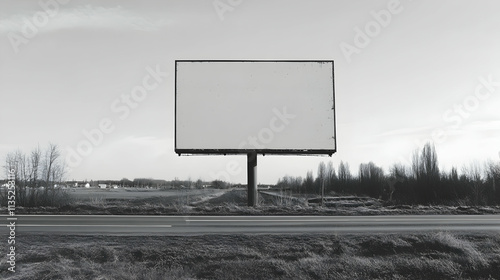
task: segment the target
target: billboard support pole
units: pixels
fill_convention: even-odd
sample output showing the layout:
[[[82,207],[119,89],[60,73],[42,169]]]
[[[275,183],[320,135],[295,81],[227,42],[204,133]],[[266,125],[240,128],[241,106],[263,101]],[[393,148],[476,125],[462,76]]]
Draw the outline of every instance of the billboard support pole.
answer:
[[[258,199],[257,184],[257,154],[254,150],[254,152],[251,152],[247,153],[247,190],[248,206],[257,206]]]

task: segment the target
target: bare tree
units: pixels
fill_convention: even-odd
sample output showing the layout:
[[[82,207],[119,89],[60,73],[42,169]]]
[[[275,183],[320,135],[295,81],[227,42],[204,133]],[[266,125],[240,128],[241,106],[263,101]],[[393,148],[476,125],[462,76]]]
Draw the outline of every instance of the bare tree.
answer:
[[[327,188],[332,189],[333,189],[333,185],[337,179],[337,178],[334,167],[333,166],[333,162],[331,161],[329,161],[326,168],[326,182],[325,184]]]
[[[395,164],[391,167],[390,172],[389,179],[388,177],[387,181],[389,188],[389,201],[392,201],[394,192],[396,191],[396,184],[405,182],[406,181],[408,177],[408,173],[407,168],[403,165],[399,163],[400,164]]]
[[[61,154],[57,145],[50,143],[49,144],[45,153],[43,165],[44,180],[47,186],[48,187],[53,186],[53,183],[57,180],[61,180],[64,174],[64,165],[58,162]],[[57,176],[57,178],[54,177]]]
[[[23,205],[25,202],[27,197],[25,184],[26,182],[27,165],[26,164],[26,157],[21,150],[16,150],[16,151],[8,153],[6,157],[6,164],[4,167],[7,175],[10,171],[14,170],[15,181],[16,201],[19,205]]]
[[[36,147],[36,148],[32,150],[30,157],[30,168],[31,166],[30,175],[30,186],[35,187],[37,186],[39,177],[40,169],[40,165],[42,156],[42,152],[39,146]]]
[[[439,180],[439,171],[437,155],[434,145],[427,143],[424,147],[422,151],[421,160],[421,168],[424,175],[426,177],[431,180]]]
[[[383,184],[384,176],[382,168],[376,166],[372,161],[367,164],[360,164],[359,171],[359,181],[361,185],[362,191],[363,192],[373,197],[378,197],[382,195],[383,189]]]
[[[434,145],[426,142],[420,154],[418,149],[414,152],[412,160],[412,170],[413,176],[416,181],[417,189],[417,194],[421,203],[429,203],[437,200],[437,191],[439,187],[440,179],[437,156]]]
[[[26,160],[25,156],[22,152],[21,150],[17,150],[13,152],[9,152],[6,156],[5,166],[4,167],[6,176],[12,170],[14,170],[14,174],[17,182],[19,183],[23,182],[26,171]]]
[[[486,177],[488,181],[491,181],[493,193],[497,191],[497,188],[498,180],[500,180],[500,163],[496,163],[492,161],[490,161],[486,163],[485,173],[486,171]]]
[[[422,174],[421,166],[420,161],[420,152],[417,148],[416,150],[414,150],[412,157],[412,163],[411,168],[412,174],[414,179],[418,180],[421,178]]]
[[[26,156],[21,150],[17,150],[16,153],[16,158],[19,171],[19,176],[17,180],[23,182],[24,185],[28,180],[29,176],[29,164]]]
[[[458,176],[458,172],[456,167],[452,167],[449,178],[452,182],[458,182],[459,178]]]
[[[66,167],[64,162],[57,162],[57,164],[53,165],[51,173],[51,177],[53,182],[55,183],[59,183],[64,181],[64,177],[66,172],[65,169]]]
[[[306,174],[306,177],[303,183],[304,187],[306,193],[314,193],[314,179],[312,171],[308,171]]]
[[[466,176],[471,183],[470,196],[471,203],[475,205],[481,205],[485,203],[484,191],[482,179],[481,175],[482,171],[480,165],[476,162],[472,162],[467,169],[467,167],[463,166],[462,171]]]
[[[318,169],[316,181],[316,187],[319,193],[321,194],[322,200],[323,202],[324,192],[324,188],[326,180],[327,175],[326,172],[326,166],[324,162],[320,162],[318,166]]]
[[[326,166],[324,162],[320,162],[318,166],[318,168],[317,179],[322,180],[326,180]]]
[[[351,181],[352,177],[352,175],[350,171],[349,164],[342,161],[341,161],[339,165],[338,172],[338,176],[340,188],[339,190],[342,192],[344,192],[347,190],[349,182]]]

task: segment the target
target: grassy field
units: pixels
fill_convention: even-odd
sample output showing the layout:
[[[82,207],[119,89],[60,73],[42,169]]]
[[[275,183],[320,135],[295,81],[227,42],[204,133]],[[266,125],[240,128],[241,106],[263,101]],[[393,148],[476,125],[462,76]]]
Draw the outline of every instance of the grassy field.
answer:
[[[246,189],[214,189],[198,190],[194,189],[172,190],[138,189],[73,189],[65,190],[69,194],[70,200],[58,207],[16,208],[16,214],[112,214],[119,215],[123,214],[144,215],[343,215],[373,215],[436,214],[491,214],[500,213],[500,206],[460,206],[430,205],[426,206],[418,205],[387,205],[382,201],[375,198],[346,196],[334,197],[328,197],[324,207],[318,204],[319,198],[293,195],[276,191],[267,191],[259,193],[259,207],[247,207]]]
[[[18,236],[18,243],[15,273],[8,272],[2,258],[0,278],[12,280],[72,279],[243,279],[500,279],[500,233],[473,234],[440,232],[421,234],[357,235],[330,235],[326,234],[302,235],[209,235],[182,237],[178,236],[159,237],[109,236],[58,236],[40,235]]]
[[[176,197],[184,195],[189,195],[193,196],[206,195],[217,192],[219,190],[209,189],[204,189],[202,190],[198,189],[172,190],[150,189],[124,188],[111,189],[85,188],[72,188],[66,190],[74,199],[82,201],[95,199],[95,198],[111,200],[116,199],[142,199],[156,197]]]

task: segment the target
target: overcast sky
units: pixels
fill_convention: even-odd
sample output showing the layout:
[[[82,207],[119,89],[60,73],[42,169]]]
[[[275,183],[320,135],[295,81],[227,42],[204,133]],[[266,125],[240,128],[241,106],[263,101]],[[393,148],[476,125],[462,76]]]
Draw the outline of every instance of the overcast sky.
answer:
[[[359,164],[372,161],[386,170],[395,162],[407,164],[412,152],[427,140],[434,139],[441,168],[460,167],[473,161],[499,160],[500,140],[500,1],[390,1],[275,1],[271,0],[169,1],[147,1],[8,0],[0,2],[0,158],[3,163],[6,154],[17,149],[27,152],[38,145],[44,147],[50,142],[60,145],[70,168],[67,179],[113,179],[146,177],[214,180],[219,177],[235,182],[246,182],[246,156],[199,156],[179,157],[174,152],[174,60],[179,59],[307,59],[335,61],[335,79],[338,152],[331,157],[264,156],[258,159],[258,182],[274,183],[284,175],[304,176],[308,170],[316,171],[319,161],[333,161],[336,167],[341,160],[349,162],[352,171],[357,172]]]

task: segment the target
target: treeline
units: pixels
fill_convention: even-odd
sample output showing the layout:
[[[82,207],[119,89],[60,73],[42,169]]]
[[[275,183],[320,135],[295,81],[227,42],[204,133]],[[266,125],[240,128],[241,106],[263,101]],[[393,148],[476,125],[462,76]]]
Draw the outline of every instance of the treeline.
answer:
[[[105,184],[110,187],[113,186],[133,188],[179,189],[229,188],[234,186],[231,184],[220,180],[216,180],[208,182],[200,179],[195,181],[189,180],[180,180],[176,178],[170,181],[158,179],[146,178],[138,178],[131,180],[124,178],[120,180],[113,180],[69,181],[65,180],[66,168],[59,146],[49,143],[44,150],[39,145],[28,153],[19,150],[10,152],[6,155],[4,169],[6,179],[13,170],[15,181],[15,198],[16,206],[30,207],[49,206],[61,206],[71,202],[71,196],[60,187],[64,186],[69,187],[84,187],[88,182],[91,187],[99,187],[99,184]],[[5,206],[7,202],[8,189],[3,186],[0,190],[0,206]],[[8,179],[0,180],[0,185],[6,184]]]
[[[99,184],[114,185],[122,187],[135,188],[144,188],[167,189],[181,189],[185,188],[192,189],[215,188],[228,188],[232,186],[231,184],[220,180],[208,181],[203,181],[200,179],[193,181],[190,179],[184,180],[180,180],[176,178],[170,181],[161,179],[145,178],[136,178],[132,180],[126,179],[128,178],[124,178],[120,180],[104,180],[92,181],[88,182],[91,186],[95,186]],[[72,181],[67,182],[70,183],[76,183],[78,182]]]
[[[78,181],[65,179],[66,171],[66,167],[59,147],[55,144],[49,143],[44,150],[39,145],[28,153],[18,150],[10,152],[6,155],[4,169],[6,179],[10,170],[14,170],[14,174],[17,188],[16,192],[19,194],[16,198],[21,205],[26,205],[24,197],[30,193],[25,190],[30,189],[36,190],[31,193],[36,193],[43,189],[46,194],[58,186],[64,186],[73,187],[76,185],[83,186],[87,183],[96,188],[99,184],[114,185],[122,187],[141,188],[172,188],[176,189],[181,188],[227,188],[232,187],[232,184],[220,180],[208,181],[203,181],[200,179],[193,181],[191,179],[185,180],[176,179],[169,181],[161,179],[145,178],[136,178],[132,180],[125,178],[118,180],[90,180]],[[0,184],[4,184],[8,181],[6,180],[0,180]]]
[[[334,194],[368,196],[376,198],[380,198],[393,203],[404,204],[450,204],[473,205],[496,205],[500,204],[500,162],[489,162],[481,166],[477,163],[462,167],[460,174],[455,166],[448,172],[439,171],[438,160],[434,145],[428,143],[420,150],[416,150],[412,157],[411,167],[400,164],[394,164],[387,173],[372,162],[360,165],[356,174],[352,173],[348,163],[341,162],[336,170],[331,162],[319,164],[316,179],[311,171],[307,172],[305,178],[301,177],[286,176],[278,180],[277,187],[307,194]]]

